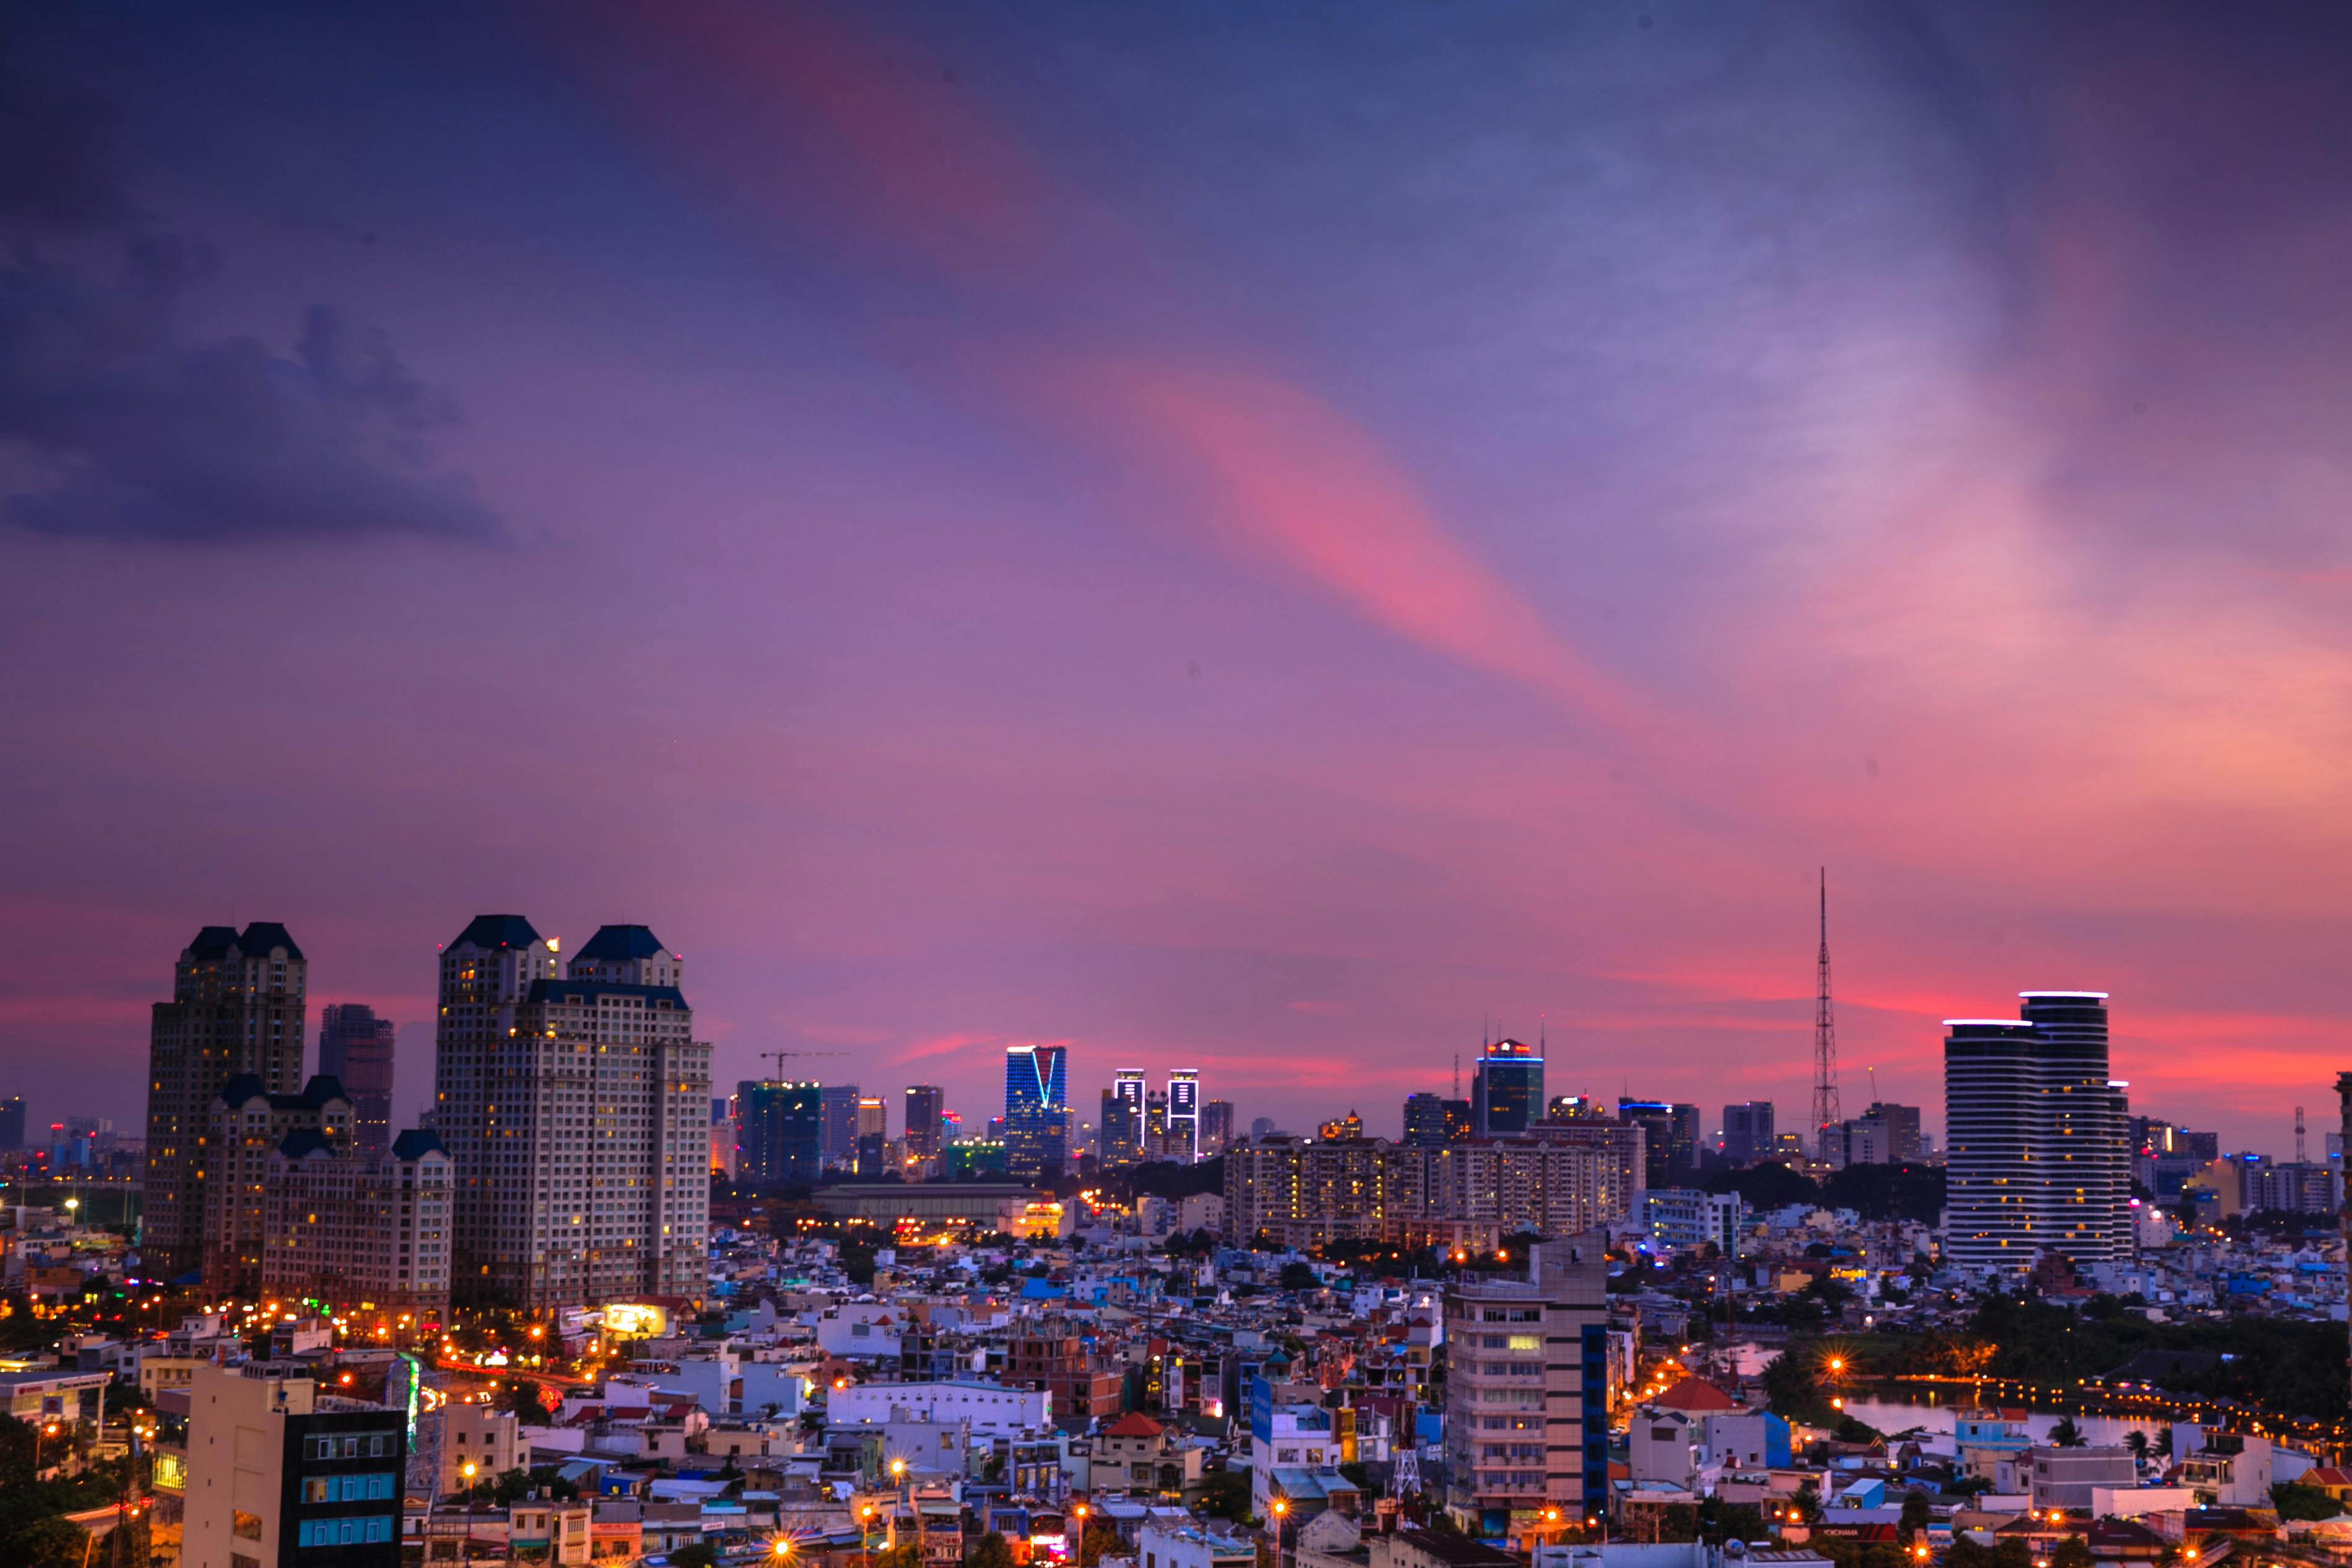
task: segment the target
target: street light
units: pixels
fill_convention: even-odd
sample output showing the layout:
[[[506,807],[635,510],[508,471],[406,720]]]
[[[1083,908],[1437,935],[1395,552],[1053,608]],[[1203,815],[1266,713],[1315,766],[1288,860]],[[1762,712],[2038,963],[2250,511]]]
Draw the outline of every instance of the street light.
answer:
[[[788,1537],[779,1536],[772,1542],[772,1556],[780,1562],[791,1555],[793,1545]]]

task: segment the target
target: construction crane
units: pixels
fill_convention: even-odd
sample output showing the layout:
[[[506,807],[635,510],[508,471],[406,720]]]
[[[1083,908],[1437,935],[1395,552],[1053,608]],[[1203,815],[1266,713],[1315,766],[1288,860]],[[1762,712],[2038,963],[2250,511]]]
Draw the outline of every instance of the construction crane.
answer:
[[[841,1056],[848,1053],[839,1051],[779,1051],[756,1053],[760,1060],[776,1061],[775,1082],[783,1081],[782,1062],[789,1058],[824,1056]]]

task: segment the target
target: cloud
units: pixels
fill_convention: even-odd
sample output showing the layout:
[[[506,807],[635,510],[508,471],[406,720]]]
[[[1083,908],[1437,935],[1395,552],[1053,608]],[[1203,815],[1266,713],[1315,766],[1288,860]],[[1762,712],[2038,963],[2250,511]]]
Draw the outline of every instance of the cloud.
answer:
[[[179,333],[180,303],[218,264],[205,246],[154,232],[137,218],[123,194],[98,111],[26,93],[0,76],[0,148],[37,145],[42,157],[0,151],[0,446],[30,460],[0,504],[0,520],[39,533],[201,542],[400,533],[478,540],[497,537],[501,526],[465,476],[435,471],[429,437],[460,423],[453,398],[411,375],[384,339],[321,304],[308,308],[289,353],[248,336],[190,343]]]

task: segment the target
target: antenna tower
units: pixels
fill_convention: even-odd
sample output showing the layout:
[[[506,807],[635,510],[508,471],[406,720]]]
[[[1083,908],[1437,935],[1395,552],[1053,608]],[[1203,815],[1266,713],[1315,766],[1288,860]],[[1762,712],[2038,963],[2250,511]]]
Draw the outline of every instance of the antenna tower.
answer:
[[[1827,1161],[1833,1131],[1843,1122],[1837,1082],[1836,1044],[1831,987],[1830,957],[1826,926],[1826,867],[1821,871],[1820,901],[1820,944],[1817,968],[1817,1006],[1814,1030],[1814,1077],[1812,1108],[1817,1134],[1817,1156]]]
[[[2296,1105],[2294,1118],[2294,1161],[2299,1166],[2306,1162],[2306,1142],[2305,1114],[2305,1107]]]

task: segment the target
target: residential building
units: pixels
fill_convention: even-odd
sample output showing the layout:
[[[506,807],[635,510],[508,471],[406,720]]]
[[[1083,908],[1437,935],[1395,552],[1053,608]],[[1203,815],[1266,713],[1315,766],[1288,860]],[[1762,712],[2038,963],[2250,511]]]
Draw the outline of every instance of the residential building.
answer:
[[[2019,1488],[2029,1492],[2032,1508],[2086,1511],[2092,1505],[2094,1490],[2134,1486],[2139,1478],[2134,1455],[2126,1447],[2030,1448],[2015,1461]]]
[[[1143,1154],[1145,1104],[1147,1097],[1147,1074],[1140,1069],[1118,1069],[1111,1085],[1104,1091],[1101,1103],[1101,1145],[1098,1159],[1103,1165],[1114,1166],[1135,1163]]]
[[[1051,1391],[973,1381],[857,1383],[828,1392],[825,1415],[832,1424],[877,1425],[902,1416],[944,1427],[964,1422],[974,1434],[1004,1437],[1045,1427],[1052,1422],[1055,1402]]]
[[[533,1309],[662,1294],[699,1301],[707,1289],[709,1044],[692,1040],[692,1014],[682,990],[682,961],[643,925],[604,925],[572,956],[563,977],[553,975],[558,946],[517,915],[479,916],[442,953],[437,1130],[456,1166],[455,1287],[463,1299]]]
[[[1773,1103],[1751,1101],[1724,1106],[1722,1137],[1719,1153],[1725,1164],[1742,1168],[1770,1157],[1775,1151],[1775,1118]]]
[[[460,1400],[446,1402],[418,1416],[418,1447],[428,1454],[437,1456],[437,1466],[430,1485],[435,1496],[446,1496],[467,1489],[467,1467],[471,1464],[476,1479],[492,1478],[528,1465],[530,1452],[520,1435],[520,1418],[512,1412],[487,1405]]]
[[[392,1135],[391,1119],[396,1029],[391,1020],[378,1018],[371,1008],[362,1004],[330,1004],[322,1009],[317,1073],[338,1081],[353,1105],[353,1142],[362,1150],[379,1153],[389,1148]]]
[[[1210,1100],[1202,1103],[1200,1119],[1199,1153],[1203,1159],[1221,1156],[1234,1141],[1234,1108],[1232,1101]]]
[[[216,1095],[208,1135],[202,1274],[206,1288],[222,1295],[249,1295],[262,1283],[265,1254],[277,1236],[270,1217],[272,1159],[290,1134],[307,1134],[330,1148],[346,1153],[352,1145],[354,1108],[333,1079],[314,1075],[299,1093],[268,1092],[258,1076],[247,1073],[233,1078]]]
[[[1004,1130],[1008,1171],[1018,1179],[1034,1181],[1058,1178],[1066,1165],[1070,1120],[1066,1080],[1066,1048],[1060,1045],[1023,1044],[1007,1048],[1005,1073]]]
[[[15,1153],[26,1149],[26,1111],[22,1096],[12,1096],[0,1103],[0,1154]]]
[[[1640,1192],[1621,1148],[1548,1138],[1472,1140],[1421,1148],[1377,1139],[1307,1140],[1279,1135],[1239,1144],[1225,1155],[1226,1235],[1240,1244],[1263,1235],[1277,1245],[1303,1248],[1345,1239],[1381,1239],[1422,1244],[1492,1246],[1504,1236],[1521,1231],[1570,1236],[1630,1215]]]
[[[271,1154],[266,1176],[266,1227],[258,1280],[263,1291],[296,1299],[317,1299],[348,1309],[366,1306],[383,1314],[439,1315],[447,1308],[451,1285],[450,1239],[453,1165],[435,1133],[404,1131],[383,1150],[362,1149],[315,1129],[289,1132]]]
[[[1863,1116],[1847,1120],[1841,1127],[1838,1146],[1841,1153],[1840,1165],[1874,1165],[1915,1163],[1923,1157],[1920,1108],[1874,1102]]]
[[[1447,1141],[1449,1132],[1444,1097],[1426,1092],[1408,1095],[1403,1104],[1402,1141],[1406,1145],[1423,1147],[1439,1145]]]
[[[1129,1412],[1108,1423],[1096,1437],[1089,1459],[1087,1489],[1097,1495],[1123,1492],[1132,1498],[1181,1500],[1199,1493],[1202,1452],[1198,1446],[1179,1443],[1176,1432],[1142,1412]]]
[[[1697,1171],[1700,1140],[1700,1117],[1696,1104],[1620,1098],[1617,1119],[1640,1126],[1644,1133],[1645,1186],[1660,1188],[1675,1186]]]
[[[1320,1497],[1325,1482],[1339,1479],[1339,1466],[1349,1459],[1335,1412],[1318,1403],[1286,1401],[1274,1385],[1262,1377],[1251,1379],[1249,1389],[1253,1512],[1271,1518],[1270,1503],[1276,1496],[1286,1499],[1295,1524],[1303,1500]]]
[[[862,1096],[857,1103],[854,1168],[856,1176],[876,1180],[885,1174],[887,1167],[887,1102],[878,1096]]]
[[[713,1099],[709,1133],[709,1167],[712,1175],[733,1180],[738,1176],[740,1168],[740,1125],[734,1110],[735,1097]]]
[[[152,1006],[142,1199],[142,1255],[150,1274],[172,1281],[202,1270],[213,1106],[221,1088],[236,1076],[252,1074],[268,1092],[293,1092],[300,1084],[306,1007],[307,961],[282,925],[255,922],[242,933],[226,925],[203,927],[175,962],[173,999]]]
[[[824,1165],[824,1088],[813,1082],[746,1081],[739,1083],[736,1103],[740,1125],[737,1139],[739,1168],[743,1178],[751,1181],[814,1183]]]
[[[1486,1538],[1519,1533],[1552,1507],[1572,1518],[1605,1508],[1608,1500],[1608,1306],[1606,1293],[1606,1232],[1596,1231],[1576,1239],[1544,1242],[1533,1249],[1526,1280],[1465,1281],[1445,1291],[1447,1509],[1466,1533]]]
[[[1517,1040],[1501,1040],[1484,1045],[1478,1061],[1472,1094],[1474,1128],[1478,1136],[1511,1135],[1526,1132],[1543,1113],[1544,1058],[1540,1049]]]
[[[180,1561],[184,1568],[289,1568],[329,1562],[341,1568],[396,1568],[401,1561],[401,1522],[407,1441],[404,1410],[322,1393],[311,1376],[275,1374],[266,1363],[249,1363],[238,1367],[200,1367],[189,1385],[190,1411]]]
[[[2116,1261],[2130,1257],[2128,1132],[2123,1085],[2108,1078],[2108,1017],[2105,992],[2022,992],[2020,1019],[1948,1019],[1946,1027],[1948,1256],[1975,1274],[2023,1274],[2044,1253],[2063,1254],[2081,1265]]]
[[[1029,1332],[1015,1333],[1007,1342],[1003,1380],[1009,1385],[1043,1389],[1051,1395],[1054,1415],[1060,1417],[1109,1417],[1118,1413],[1123,1389],[1122,1374],[1105,1358],[1097,1355],[1077,1331],[1050,1321]]]
[[[943,1089],[936,1085],[908,1085],[904,1092],[904,1141],[908,1160],[930,1161],[939,1158],[943,1146],[945,1102]]]

